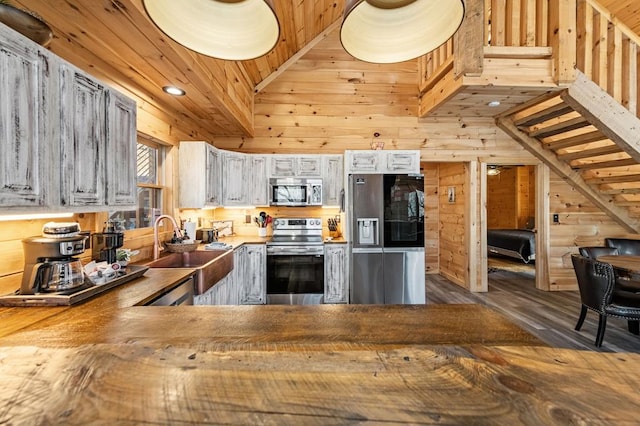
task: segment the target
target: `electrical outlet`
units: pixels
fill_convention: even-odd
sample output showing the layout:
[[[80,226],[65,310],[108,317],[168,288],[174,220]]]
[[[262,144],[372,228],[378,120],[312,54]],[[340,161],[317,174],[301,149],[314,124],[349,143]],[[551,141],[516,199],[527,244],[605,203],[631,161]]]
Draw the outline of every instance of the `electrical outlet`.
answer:
[[[245,222],[246,224],[250,224],[251,222],[251,216],[252,215],[249,214],[245,215]]]
[[[553,214],[553,223],[559,223],[559,214]]]

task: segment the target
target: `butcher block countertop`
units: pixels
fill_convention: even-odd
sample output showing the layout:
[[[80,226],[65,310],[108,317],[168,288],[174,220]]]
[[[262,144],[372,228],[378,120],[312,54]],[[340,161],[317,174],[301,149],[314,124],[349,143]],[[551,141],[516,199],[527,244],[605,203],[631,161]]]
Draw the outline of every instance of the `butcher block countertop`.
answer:
[[[601,353],[550,348],[491,309],[478,305],[379,306],[358,305],[270,306],[189,306],[167,307],[137,306],[161,289],[188,276],[191,270],[149,270],[144,277],[81,304],[69,307],[0,308],[0,424],[200,424],[204,423],[259,424],[431,423],[448,424],[570,424],[583,423],[618,424],[636,420],[640,399],[640,354]]]

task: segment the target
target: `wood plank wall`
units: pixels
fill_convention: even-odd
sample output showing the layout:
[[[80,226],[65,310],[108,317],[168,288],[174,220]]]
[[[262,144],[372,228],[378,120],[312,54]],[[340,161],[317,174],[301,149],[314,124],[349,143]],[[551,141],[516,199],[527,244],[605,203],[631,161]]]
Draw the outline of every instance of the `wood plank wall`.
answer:
[[[577,253],[580,246],[603,246],[605,237],[623,237],[638,238],[625,232],[620,226],[587,200],[577,191],[556,175],[551,172],[550,181],[550,215],[559,214],[559,223],[550,222],[550,243],[548,261],[550,273],[550,290],[577,290],[577,285],[570,257],[571,253]]]
[[[495,176],[487,176],[487,229],[513,228],[524,229],[527,225],[528,220],[535,217],[535,183],[534,166],[508,166],[503,168],[500,174]]]
[[[439,232],[440,224],[440,218],[439,195],[440,191],[439,182],[439,168],[437,163],[431,163],[423,162],[421,165],[421,170],[424,176],[425,206],[425,265],[426,273],[439,273],[440,234]]]
[[[466,189],[465,185],[467,172],[465,163],[440,163],[439,168],[439,208],[440,226],[439,239],[440,249],[439,258],[440,274],[461,286],[469,288],[467,273],[468,273],[467,261],[468,255],[466,248],[467,244],[465,240],[465,218],[469,214],[466,202]],[[450,196],[452,191],[454,191],[454,200]]]

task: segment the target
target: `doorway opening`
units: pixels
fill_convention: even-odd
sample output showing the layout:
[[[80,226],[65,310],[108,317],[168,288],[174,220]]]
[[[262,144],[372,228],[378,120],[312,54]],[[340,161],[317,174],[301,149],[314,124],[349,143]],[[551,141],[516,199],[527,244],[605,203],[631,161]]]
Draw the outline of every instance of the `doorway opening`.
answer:
[[[499,272],[508,271],[523,278],[522,282],[530,284],[535,277],[536,269],[536,166],[528,165],[510,165],[488,164],[486,171],[486,218],[487,282],[492,275]]]

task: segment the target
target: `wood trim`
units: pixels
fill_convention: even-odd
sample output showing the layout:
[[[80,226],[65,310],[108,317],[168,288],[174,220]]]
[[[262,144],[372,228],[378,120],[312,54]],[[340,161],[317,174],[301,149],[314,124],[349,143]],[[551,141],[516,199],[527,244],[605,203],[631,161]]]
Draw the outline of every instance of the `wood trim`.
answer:
[[[479,269],[479,281],[478,285],[479,291],[485,292],[488,291],[488,259],[487,236],[487,193],[488,189],[487,174],[487,162],[479,162],[479,195],[480,197],[478,209],[479,213],[479,234],[478,241],[480,242],[478,263]]]
[[[290,67],[298,61],[303,56],[312,49],[319,43],[325,39],[328,35],[341,26],[342,19],[338,19],[331,24],[322,32],[293,55],[272,73],[255,86],[254,93],[258,93],[275,80]]]
[[[536,249],[535,272],[535,283],[537,289],[547,291],[551,289],[549,264],[548,259],[550,251],[550,202],[549,198],[550,190],[550,177],[549,168],[544,164],[538,164],[535,171],[535,177],[536,181],[535,190],[536,204],[535,225],[536,233],[535,237]]]

